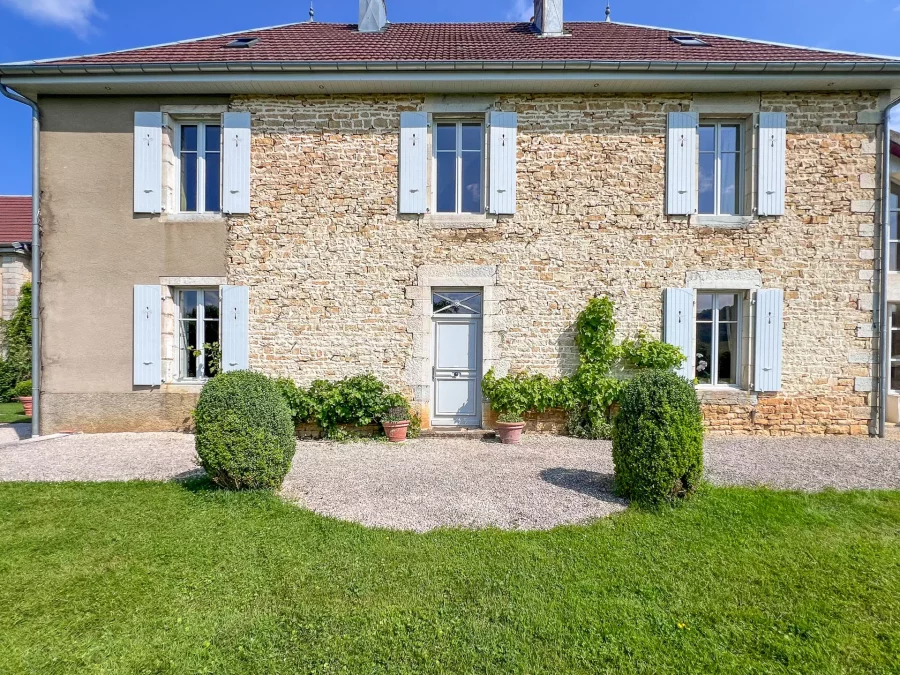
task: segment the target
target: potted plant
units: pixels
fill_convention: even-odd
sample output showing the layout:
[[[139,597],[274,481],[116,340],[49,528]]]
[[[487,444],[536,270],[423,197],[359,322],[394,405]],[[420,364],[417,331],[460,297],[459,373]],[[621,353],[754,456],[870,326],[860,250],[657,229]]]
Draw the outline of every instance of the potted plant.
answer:
[[[15,396],[23,406],[25,415],[31,417],[33,409],[32,384],[31,380],[20,381],[15,387],[14,392]]]
[[[484,395],[490,401],[491,407],[498,415],[496,423],[496,428],[502,444],[521,444],[521,435],[525,426],[524,414],[534,407],[531,403],[529,381],[527,374],[523,373],[496,378],[492,368],[482,380],[482,390]]]
[[[525,426],[525,422],[522,413],[508,411],[503,412],[498,415],[496,424],[499,437],[502,444],[521,444],[521,436]]]
[[[407,431],[410,424],[410,414],[408,406],[391,406],[382,417],[382,425],[389,441],[397,443],[406,441],[407,436]]]

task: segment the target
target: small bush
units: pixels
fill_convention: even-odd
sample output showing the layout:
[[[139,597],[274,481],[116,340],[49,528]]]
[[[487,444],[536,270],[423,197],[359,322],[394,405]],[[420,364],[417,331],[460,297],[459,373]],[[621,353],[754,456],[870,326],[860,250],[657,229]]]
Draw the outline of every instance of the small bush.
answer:
[[[693,386],[681,377],[667,371],[647,371],[639,374],[626,385],[620,400],[620,409],[614,420],[612,448],[617,492],[622,496],[639,504],[653,506],[685,496],[695,490],[702,475],[703,463],[703,432],[702,417]]]
[[[622,345],[622,355],[628,365],[634,368],[640,369],[673,370],[683,362],[685,357],[678,347],[653,338],[642,329],[634,340],[625,340]]]
[[[278,489],[290,467],[295,451],[294,427],[290,410],[277,383],[260,373],[245,371],[234,371],[222,374],[208,381],[203,387],[194,415],[196,426],[196,449],[201,464],[212,481],[220,486],[231,489]]]
[[[33,384],[31,380],[25,380],[18,383],[14,388],[14,394],[16,398],[25,397],[31,397],[33,393]]]
[[[527,412],[543,412],[560,404],[561,396],[559,384],[541,373],[532,375],[522,372],[497,378],[492,367],[482,380],[482,393],[489,401],[493,410],[499,415],[498,422],[520,422]]]

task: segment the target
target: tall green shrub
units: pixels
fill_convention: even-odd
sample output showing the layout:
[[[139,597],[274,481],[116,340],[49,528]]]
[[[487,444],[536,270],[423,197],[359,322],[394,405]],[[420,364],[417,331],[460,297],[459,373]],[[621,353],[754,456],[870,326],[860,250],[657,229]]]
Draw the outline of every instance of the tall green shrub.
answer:
[[[13,394],[13,388],[17,383],[31,378],[32,338],[31,308],[32,294],[32,286],[30,282],[26,282],[21,288],[17,306],[9,320],[3,322],[2,328],[3,338],[3,349],[5,357],[0,365],[0,397],[8,401]]]
[[[620,400],[620,409],[614,420],[612,449],[617,493],[634,502],[653,506],[685,496],[695,490],[701,478],[703,469],[703,429],[701,412],[693,385],[671,372],[651,370],[640,373],[626,384]]]
[[[213,482],[228,489],[278,489],[290,467],[296,446],[291,412],[278,386],[274,381],[260,373],[248,371],[232,371],[210,379],[203,387],[194,415],[196,426],[196,449],[201,464]]]

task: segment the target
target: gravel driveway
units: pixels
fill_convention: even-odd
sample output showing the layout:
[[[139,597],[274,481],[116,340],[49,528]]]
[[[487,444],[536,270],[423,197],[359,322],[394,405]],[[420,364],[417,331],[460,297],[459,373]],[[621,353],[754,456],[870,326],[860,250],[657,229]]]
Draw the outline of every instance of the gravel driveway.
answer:
[[[543,529],[566,523],[585,522],[624,509],[624,503],[612,494],[613,470],[609,443],[527,434],[523,446],[502,446],[499,442],[459,439],[418,439],[399,446],[376,442],[350,443],[301,442],[283,489],[284,496],[319,513],[372,526],[421,531],[447,526]],[[839,437],[770,438],[760,437],[709,437],[706,443],[707,478],[716,484],[755,485],[804,490],[869,488],[900,489],[900,441]],[[121,434],[77,435],[47,440],[0,443],[0,481],[23,480],[27,481],[166,479],[202,475],[196,464],[192,436],[174,433],[129,433]]]

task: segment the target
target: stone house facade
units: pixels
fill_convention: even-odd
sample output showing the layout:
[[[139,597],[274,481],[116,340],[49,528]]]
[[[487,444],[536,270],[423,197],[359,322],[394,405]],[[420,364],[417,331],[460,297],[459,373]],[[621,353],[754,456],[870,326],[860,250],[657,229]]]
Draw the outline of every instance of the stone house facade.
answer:
[[[882,118],[900,77],[900,62],[613,24],[555,24],[539,12],[534,24],[462,25],[437,32],[425,25],[383,24],[377,0],[356,25],[306,24],[50,64],[61,76],[0,66],[2,81],[38,98],[42,111],[43,363],[41,432],[182,429],[209,368],[251,368],[304,383],[371,371],[414,401],[426,427],[490,425],[478,382],[488,368],[566,374],[577,366],[573,321],[590,298],[602,294],[614,300],[620,338],[646,331],[681,347],[688,357],[679,372],[697,383],[707,426],[714,432],[778,434],[874,434],[879,404]],[[307,76],[297,36],[315,36],[332,61],[393,65],[404,55],[425,65],[443,63],[438,56],[416,53],[410,34],[461,50],[496,49],[530,75],[516,76],[505,65],[480,76],[339,74]],[[173,68],[171,80],[67,84],[66,73],[100,72],[111,65],[229,62],[265,46],[253,63],[294,63],[296,74],[191,80],[189,92]],[[657,75],[586,70],[575,76],[526,70],[537,58],[573,62],[661,64]],[[664,71],[675,60],[722,68],[722,74],[701,78]],[[90,318],[63,311],[76,294],[99,297],[102,310]],[[460,71],[492,55],[466,51],[456,61]],[[472,31],[486,31],[495,47],[471,47]],[[69,188],[78,156],[79,189]],[[727,71],[736,61],[755,74]]]

